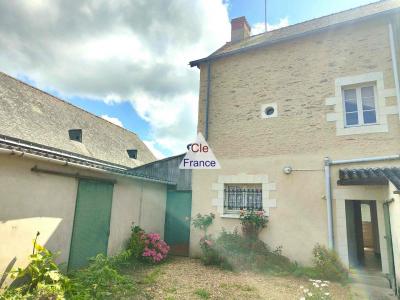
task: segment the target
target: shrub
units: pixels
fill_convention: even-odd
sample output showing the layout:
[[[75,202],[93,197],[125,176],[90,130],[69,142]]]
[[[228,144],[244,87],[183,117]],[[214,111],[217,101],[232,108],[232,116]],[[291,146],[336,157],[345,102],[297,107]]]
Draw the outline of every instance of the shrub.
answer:
[[[145,259],[146,260],[153,263],[158,263],[166,259],[168,253],[170,249],[170,247],[161,239],[159,234],[155,233],[148,233],[150,234],[145,234],[145,241],[144,239],[145,246],[144,251],[142,255]]]
[[[209,227],[210,226],[211,226],[215,217],[216,216],[212,213],[205,215],[197,214],[195,218],[192,221],[193,226],[197,229],[202,230],[204,234],[204,236],[207,236],[207,231]]]
[[[132,225],[130,238],[128,242],[128,251],[132,252],[131,253],[131,256],[136,259],[141,258],[145,248],[145,232],[141,227]]]
[[[256,239],[257,239],[259,234],[262,229],[266,227],[268,222],[268,218],[265,214],[263,210],[258,211],[250,210],[241,210],[240,213],[240,220],[241,222],[243,235],[249,238]]]
[[[54,261],[55,255],[50,251],[44,247],[38,244],[34,240],[34,251],[29,257],[30,263],[25,269],[19,268],[16,270],[10,272],[13,279],[20,279],[22,283],[15,288],[9,288],[0,298],[1,299],[64,299],[64,292],[69,286],[69,279],[61,273],[57,265]]]
[[[314,268],[319,276],[320,279],[330,280],[342,282],[346,281],[348,277],[348,272],[341,262],[337,254],[334,250],[329,250],[325,247],[321,245],[317,244],[313,249],[313,254],[314,258],[313,260]]]
[[[136,289],[134,284],[130,277],[121,274],[117,267],[120,264],[127,258],[126,252],[123,252],[122,254],[109,258],[102,254],[97,255],[95,258],[91,259],[91,262],[87,268],[78,270],[71,275],[71,283],[70,288],[66,291],[67,298],[72,299],[122,299],[132,294]]]
[[[223,231],[215,243],[215,250],[218,254],[220,259],[221,265],[227,268],[238,270],[251,270],[263,272],[273,272],[275,273],[290,272],[294,269],[294,264],[291,263],[290,260],[281,254],[281,247],[279,247],[273,251],[263,242],[257,239],[252,239],[240,236],[235,230],[233,233]]]

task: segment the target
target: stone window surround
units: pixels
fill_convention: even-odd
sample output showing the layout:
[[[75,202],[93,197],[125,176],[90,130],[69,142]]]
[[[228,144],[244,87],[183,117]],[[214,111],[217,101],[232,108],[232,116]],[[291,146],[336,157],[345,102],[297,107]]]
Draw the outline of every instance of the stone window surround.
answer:
[[[217,192],[217,198],[212,200],[212,205],[216,207],[218,212],[222,218],[229,218],[238,219],[240,214],[225,214],[224,207],[224,188],[225,184],[262,184],[262,198],[263,208],[267,216],[270,215],[269,208],[276,208],[276,199],[270,199],[270,192],[276,190],[276,186],[274,182],[269,182],[268,175],[259,175],[239,174],[237,175],[219,175],[217,182],[212,184],[212,190]]]
[[[336,135],[340,136],[343,135],[360,134],[382,132],[388,132],[388,126],[387,115],[392,114],[398,114],[398,107],[395,105],[387,107],[385,98],[392,97],[396,97],[396,92],[395,88],[391,89],[385,89],[384,87],[383,72],[372,72],[358,75],[336,78],[335,83],[335,96],[333,97],[326,98],[325,104],[329,106],[334,106],[334,112],[327,113],[326,118],[327,122],[336,122]],[[377,124],[372,124],[347,127],[346,128],[344,118],[344,108],[342,92],[343,87],[354,85],[364,84],[370,82],[374,82],[376,87],[376,96],[375,94],[377,105],[376,109],[377,119]]]

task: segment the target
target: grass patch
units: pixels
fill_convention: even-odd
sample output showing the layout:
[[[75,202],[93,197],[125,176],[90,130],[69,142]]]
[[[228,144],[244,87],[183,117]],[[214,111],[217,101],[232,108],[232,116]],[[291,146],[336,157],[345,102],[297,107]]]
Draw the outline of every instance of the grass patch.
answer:
[[[205,289],[201,288],[202,289],[198,289],[193,293],[198,296],[202,299],[209,299],[210,297],[210,292]]]
[[[140,281],[138,282],[141,284],[154,284],[162,273],[161,269],[162,268],[158,267],[154,270],[145,275],[143,279]]]

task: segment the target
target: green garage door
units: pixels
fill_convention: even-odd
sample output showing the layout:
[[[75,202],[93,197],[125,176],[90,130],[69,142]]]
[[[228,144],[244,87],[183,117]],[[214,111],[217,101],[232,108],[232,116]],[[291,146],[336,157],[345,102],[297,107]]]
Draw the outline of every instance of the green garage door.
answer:
[[[165,240],[171,247],[170,253],[174,255],[179,255],[188,256],[189,252],[190,226],[192,196],[192,192],[180,191],[174,191],[170,190],[167,194],[166,214],[165,221]]]
[[[69,258],[68,270],[73,270],[87,265],[88,259],[95,256],[100,253],[106,254],[107,252],[110,223],[113,189],[113,184],[110,183],[84,179],[80,179],[77,196],[73,229]]]

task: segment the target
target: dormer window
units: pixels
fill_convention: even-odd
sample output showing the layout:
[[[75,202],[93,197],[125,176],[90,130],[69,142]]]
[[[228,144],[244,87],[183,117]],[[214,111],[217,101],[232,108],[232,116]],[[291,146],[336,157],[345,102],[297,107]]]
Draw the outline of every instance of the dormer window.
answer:
[[[129,157],[133,159],[137,159],[137,154],[138,150],[136,149],[128,149],[127,152]]]
[[[82,142],[82,129],[70,129],[69,132],[69,136],[70,140],[80,142]]]

